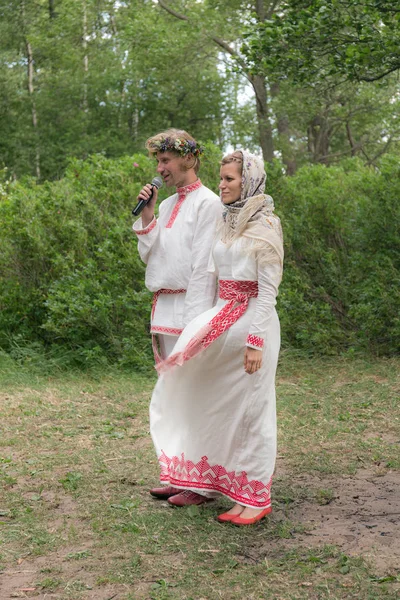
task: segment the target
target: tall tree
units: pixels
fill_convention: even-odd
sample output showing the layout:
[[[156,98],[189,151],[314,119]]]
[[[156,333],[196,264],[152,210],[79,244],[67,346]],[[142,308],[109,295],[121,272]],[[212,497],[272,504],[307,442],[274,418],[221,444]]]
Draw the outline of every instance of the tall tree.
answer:
[[[7,164],[16,175],[30,172],[43,178],[56,177],[64,171],[68,155],[86,156],[90,153],[103,152],[111,156],[142,149],[144,140],[157,129],[175,125],[187,127],[199,138],[220,140],[227,107],[230,103],[226,93],[225,76],[218,68],[218,53],[202,46],[202,38],[191,34],[176,21],[167,28],[157,5],[139,0],[128,3],[117,3],[113,0],[74,0],[25,2],[25,30],[21,25],[21,0],[11,0],[0,6],[0,78],[3,84],[0,89],[0,162]],[[175,69],[165,69],[165,60]]]
[[[377,164],[378,159],[389,150],[394,151],[399,147],[400,135],[399,119],[400,111],[399,87],[396,80],[387,80],[384,85],[380,83],[344,83],[333,85],[332,80],[330,86],[323,89],[308,87],[295,87],[288,81],[280,83],[279,107],[271,106],[275,112],[284,111],[288,116],[290,127],[291,150],[299,166],[307,162],[331,164],[350,156],[358,156],[368,164]]]
[[[254,73],[247,66],[240,53],[232,44],[238,39],[232,38],[232,33],[229,28],[225,33],[227,38],[220,37],[213,32],[207,34],[208,38],[214,42],[223,52],[231,56],[251,85],[255,94],[260,146],[265,160],[271,162],[274,157],[274,145],[272,127],[269,111],[269,98],[266,78],[264,74],[260,73]],[[241,4],[239,15],[239,19],[249,19],[251,11],[254,10],[258,22],[261,23],[267,18],[271,17],[279,1],[275,0],[258,0],[255,2]],[[167,0],[158,0],[160,6],[167,12],[175,18],[188,22],[194,28],[189,17],[173,9]],[[211,7],[221,9],[221,3],[215,3],[211,2]],[[235,9],[234,2],[228,8],[228,12],[232,13]],[[221,26],[221,19],[217,25]]]

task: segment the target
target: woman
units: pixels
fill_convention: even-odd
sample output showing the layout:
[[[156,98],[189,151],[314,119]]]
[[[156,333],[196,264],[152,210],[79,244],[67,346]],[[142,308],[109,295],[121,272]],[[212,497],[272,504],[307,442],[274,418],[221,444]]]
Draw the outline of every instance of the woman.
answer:
[[[219,298],[215,307],[205,312],[188,324],[179,338],[171,355],[157,366],[160,376],[154,390],[150,407],[151,432],[161,469],[161,482],[169,487],[153,490],[153,496],[168,498],[169,503],[176,506],[204,503],[221,494],[235,501],[233,508],[218,517],[218,521],[242,525],[254,523],[271,512],[270,487],[275,464],[276,447],[275,376],[280,343],[280,329],[275,303],[282,272],[283,244],[280,221],[273,213],[273,198],[264,194],[266,176],[262,160],[241,149],[226,157],[221,164],[220,197],[224,206],[223,218],[211,254],[209,271],[217,273],[219,281]]]

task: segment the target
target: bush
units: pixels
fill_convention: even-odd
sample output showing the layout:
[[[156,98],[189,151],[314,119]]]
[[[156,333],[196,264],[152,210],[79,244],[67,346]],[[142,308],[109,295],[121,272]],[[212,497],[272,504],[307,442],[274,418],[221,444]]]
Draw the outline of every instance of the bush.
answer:
[[[281,215],[285,237],[286,262],[279,303],[284,345],[326,354],[352,347],[388,354],[397,353],[400,347],[399,307],[400,295],[399,277],[400,257],[399,206],[400,182],[398,162],[387,158],[380,173],[366,167],[355,159],[349,160],[337,167],[306,166],[299,170],[294,177],[276,177],[272,179],[270,192],[276,198],[277,212]]]
[[[2,232],[0,243],[0,348],[20,359],[37,361],[42,355],[53,356],[55,363],[101,365],[108,361],[140,369],[148,368],[152,361],[148,327],[151,297],[144,287],[144,267],[138,256],[136,240],[131,231],[131,211],[142,183],[151,180],[155,173],[154,160],[139,154],[114,160],[95,155],[85,161],[71,160],[63,180],[39,185],[32,178],[10,183],[5,172],[0,173],[0,224]],[[353,347],[390,355],[398,351],[400,345],[399,292],[400,245],[399,222],[400,171],[395,157],[386,157],[379,172],[369,169],[353,158],[336,167],[305,166],[292,178],[284,177],[279,162],[268,166],[268,191],[274,197],[285,235],[285,270],[278,303],[282,329],[283,346],[313,353],[332,354]],[[209,143],[200,175],[204,183],[217,190],[220,151]],[[161,188],[161,200],[169,192]]]
[[[136,239],[131,230],[132,219],[131,210],[136,203],[136,197],[143,183],[152,179],[156,173],[156,161],[143,154],[111,160],[97,154],[85,161],[72,159],[62,180],[38,185],[33,178],[12,183],[7,180],[7,172],[0,173],[0,223],[3,234],[0,243],[0,347],[20,359],[37,361],[40,355],[63,356],[68,364],[101,364],[110,361],[133,366],[137,369],[148,368],[152,355],[148,331],[151,295],[144,287],[144,267],[138,255]],[[218,178],[220,151],[211,144],[206,144],[206,157],[202,162],[202,181],[212,186]],[[160,201],[169,194],[163,187],[160,191]]]
[[[2,228],[6,233],[1,242],[0,342],[2,347],[10,351],[27,343],[40,342],[45,350],[61,345],[73,350],[73,355],[78,362],[94,362],[109,359],[126,361],[142,367],[147,364],[151,354],[147,336],[150,296],[144,289],[144,268],[138,256],[135,239],[131,231],[131,211],[142,183],[154,177],[154,162],[141,154],[112,161],[96,155],[85,161],[72,160],[65,176],[61,181],[36,185],[34,179],[12,184],[8,197],[1,202],[0,217]]]

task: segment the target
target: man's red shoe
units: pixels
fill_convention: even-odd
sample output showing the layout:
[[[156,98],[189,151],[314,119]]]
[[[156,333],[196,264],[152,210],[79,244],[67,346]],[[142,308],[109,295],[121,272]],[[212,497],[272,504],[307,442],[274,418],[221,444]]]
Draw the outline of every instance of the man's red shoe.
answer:
[[[208,498],[196,493],[189,490],[186,490],[173,496],[168,499],[168,503],[173,506],[177,507],[181,507],[193,505],[200,505],[209,502],[213,500],[212,498]]]
[[[181,491],[180,489],[170,486],[163,486],[158,488],[154,488],[150,490],[150,494],[154,497],[160,499],[167,499],[175,495],[180,493]]]

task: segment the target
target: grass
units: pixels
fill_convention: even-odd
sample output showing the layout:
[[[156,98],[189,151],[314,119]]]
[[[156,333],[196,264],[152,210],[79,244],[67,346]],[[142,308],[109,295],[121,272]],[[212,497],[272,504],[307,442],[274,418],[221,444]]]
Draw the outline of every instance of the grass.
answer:
[[[154,378],[118,372],[47,375],[16,368],[8,361],[0,371],[0,598],[13,597],[10,590],[27,589],[26,596],[78,600],[86,598],[129,600],[251,599],[258,600],[346,599],[350,598],[367,600],[400,598],[400,574],[394,571],[378,573],[373,563],[356,554],[347,554],[338,546],[322,544],[313,547],[295,541],[308,533],[309,523],[296,519],[294,508],[305,502],[329,510],[335,502],[334,478],[354,475],[361,469],[369,469],[379,475],[400,470],[398,397],[400,361],[364,358],[312,360],[282,356],[278,379],[279,466],[273,489],[273,512],[271,518],[249,529],[219,525],[214,516],[230,505],[224,498],[206,507],[175,510],[150,498],[147,489],[157,482],[158,466],[149,435],[148,404]]]

